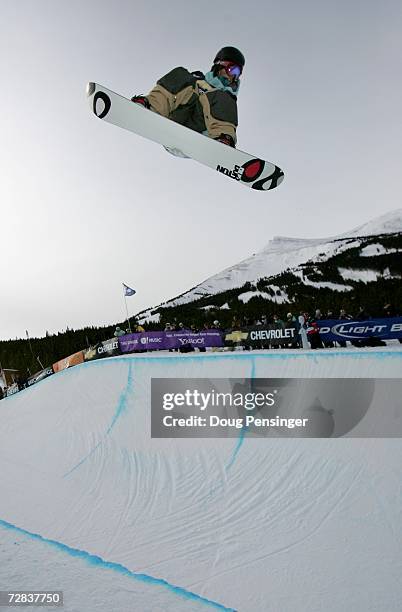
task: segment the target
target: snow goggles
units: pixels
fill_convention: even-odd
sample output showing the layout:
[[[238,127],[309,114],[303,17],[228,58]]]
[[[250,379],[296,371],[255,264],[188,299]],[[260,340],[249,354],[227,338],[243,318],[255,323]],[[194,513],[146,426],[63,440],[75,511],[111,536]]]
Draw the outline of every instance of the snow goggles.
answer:
[[[233,77],[235,80],[239,79],[239,78],[242,73],[242,67],[239,65],[233,62],[229,61],[219,61],[218,64],[219,65],[223,67],[228,75]]]

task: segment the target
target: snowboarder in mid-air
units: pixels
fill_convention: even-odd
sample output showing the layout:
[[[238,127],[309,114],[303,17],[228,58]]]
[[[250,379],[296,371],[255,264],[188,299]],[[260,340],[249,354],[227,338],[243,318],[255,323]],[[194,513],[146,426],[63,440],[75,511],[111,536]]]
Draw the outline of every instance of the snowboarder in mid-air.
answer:
[[[89,82],[87,86],[87,95],[92,112],[100,119],[161,145],[172,155],[192,159],[254,190],[267,191],[274,189],[283,181],[284,174],[279,166],[260,157],[236,148],[237,110],[237,97],[245,61],[243,54],[234,47],[226,46],[219,50],[208,73],[192,72],[183,67],[176,67],[161,78],[147,95],[135,95],[130,100],[97,83]],[[154,177],[158,176],[158,164],[154,169]]]
[[[235,147],[236,141],[236,129],[238,124],[237,109],[237,96],[240,85],[240,79],[245,63],[245,59],[242,53],[234,47],[226,46],[217,53],[210,71],[205,74],[199,71],[191,72],[182,67],[175,68],[157,81],[157,85],[146,95],[136,95],[131,98],[132,101],[191,129],[204,134],[229,146]]]

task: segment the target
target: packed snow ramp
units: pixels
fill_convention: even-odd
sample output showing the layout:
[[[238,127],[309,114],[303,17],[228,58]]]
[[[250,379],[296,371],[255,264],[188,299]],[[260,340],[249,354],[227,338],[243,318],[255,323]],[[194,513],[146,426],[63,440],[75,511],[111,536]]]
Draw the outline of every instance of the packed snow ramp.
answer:
[[[399,541],[401,527],[400,468],[402,461],[401,439],[249,439],[241,431],[236,439],[151,439],[151,378],[316,377],[398,377],[402,369],[402,351],[254,353],[252,354],[138,355],[90,362],[68,369],[0,402],[0,541],[4,552],[0,562],[0,588],[64,588],[64,610],[152,611],[237,610],[243,612],[283,612],[400,610],[402,557]],[[35,584],[26,584],[22,558],[35,560]],[[80,586],[79,576],[86,576],[86,582]]]

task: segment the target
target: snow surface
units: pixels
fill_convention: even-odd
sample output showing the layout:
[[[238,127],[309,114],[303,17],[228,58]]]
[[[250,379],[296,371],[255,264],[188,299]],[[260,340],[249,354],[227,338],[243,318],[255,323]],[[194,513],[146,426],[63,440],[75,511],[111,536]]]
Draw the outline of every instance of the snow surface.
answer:
[[[361,248],[360,255],[366,257],[376,256],[380,255],[393,253],[402,252],[402,250],[393,248],[385,248],[381,243],[377,243],[368,245],[362,249]]]
[[[257,297],[261,297],[265,299],[278,304],[289,303],[290,301],[288,295],[281,289],[277,286],[273,285],[266,286],[271,289],[275,292],[274,296],[269,293],[257,290],[245,292],[238,295],[238,299],[244,303],[249,302],[252,298]]]
[[[353,290],[353,287],[349,285],[344,285],[337,283],[321,281],[311,281],[308,277],[304,275],[303,269],[301,269],[291,271],[293,274],[301,279],[304,285],[311,286],[317,288],[325,288],[341,292],[345,292]]]
[[[339,238],[361,236],[366,236],[386,234],[394,233],[402,231],[402,208],[398,208],[372,220],[346,233],[339,236]]]
[[[253,291],[248,291],[238,295],[238,300],[243,302],[244,303],[248,303],[252,298],[259,297],[269,300],[271,297],[268,293],[259,291],[260,290],[257,290]]]
[[[346,280],[352,280],[358,282],[365,282],[363,283],[373,282],[377,281],[381,277],[389,279],[393,278],[395,279],[399,279],[402,277],[399,275],[392,275],[388,267],[384,269],[382,275],[379,271],[368,269],[361,269],[343,268],[339,267],[338,270],[340,275]]]
[[[402,594],[402,554],[399,542],[401,523],[400,481],[402,457],[402,442],[398,439],[252,439],[239,435],[239,439],[150,439],[150,377],[371,377],[384,378],[401,377],[402,350],[282,351],[224,354],[130,356],[89,362],[60,373],[0,402],[0,584],[7,589],[64,589],[66,612],[107,611],[175,612],[211,609],[250,612],[307,612],[350,610],[356,612],[399,611]]]
[[[358,282],[364,282],[364,283],[376,281],[380,275],[378,271],[367,269],[366,270],[360,269],[338,268],[338,269],[339,274],[346,280],[350,280]]]

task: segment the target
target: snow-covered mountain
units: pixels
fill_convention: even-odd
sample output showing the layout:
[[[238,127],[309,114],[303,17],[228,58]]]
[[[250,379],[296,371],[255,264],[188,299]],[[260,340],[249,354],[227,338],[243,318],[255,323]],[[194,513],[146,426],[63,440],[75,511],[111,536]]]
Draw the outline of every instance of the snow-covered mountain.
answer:
[[[247,302],[253,297],[265,297],[277,303],[285,303],[289,301],[288,297],[281,287],[275,284],[274,278],[289,270],[305,284],[319,288],[327,288],[337,291],[348,291],[352,288],[346,281],[350,280],[367,282],[376,280],[377,270],[365,269],[360,266],[358,270],[339,268],[340,280],[345,282],[330,282],[324,277],[312,281],[305,275],[304,268],[306,264],[321,264],[335,256],[354,248],[362,246],[360,256],[366,258],[398,251],[399,249],[385,248],[380,240],[372,242],[371,237],[402,233],[402,208],[390,212],[342,234],[334,237],[318,239],[304,239],[275,236],[261,251],[209,278],[183,294],[140,314],[140,321],[159,321],[159,315],[156,311],[161,308],[172,307],[188,304],[205,297],[218,295],[229,290],[240,288],[248,283],[252,284],[252,289],[238,294],[239,301]],[[260,279],[273,279],[269,285],[269,291],[261,291],[255,286]],[[320,270],[313,270],[320,276]],[[220,308],[226,308],[225,304]]]

